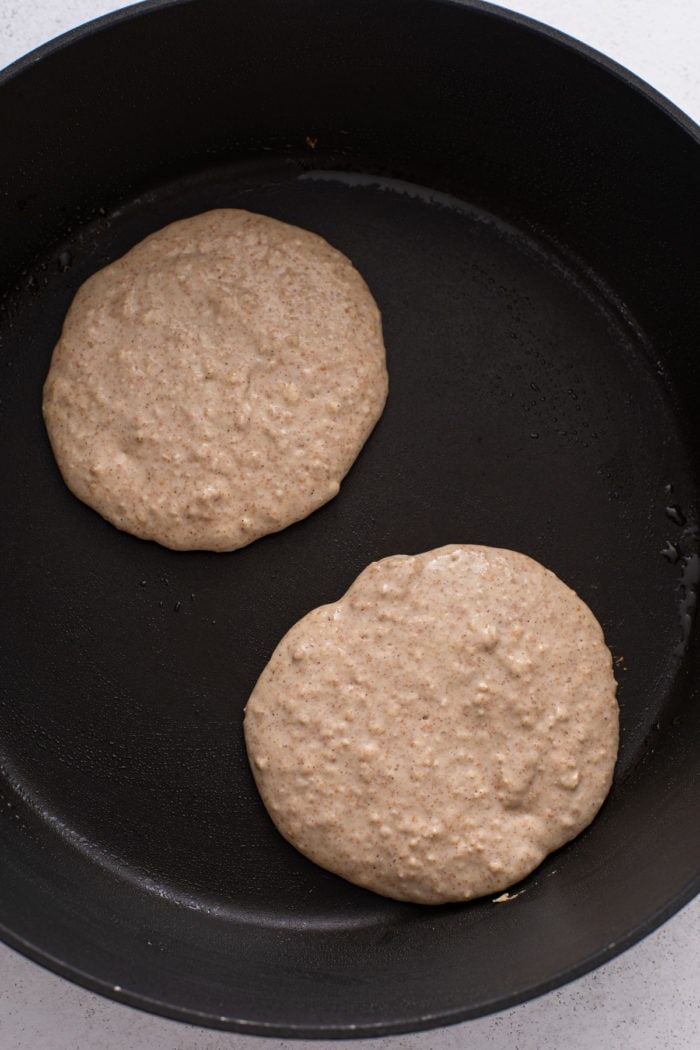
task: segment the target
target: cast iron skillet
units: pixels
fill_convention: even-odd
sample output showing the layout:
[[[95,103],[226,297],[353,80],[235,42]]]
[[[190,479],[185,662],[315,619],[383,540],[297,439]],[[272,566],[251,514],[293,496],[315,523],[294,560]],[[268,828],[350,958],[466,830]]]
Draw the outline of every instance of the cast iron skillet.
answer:
[[[632,944],[686,902],[700,887],[698,636],[692,622],[698,572],[698,148],[697,130],[665,101],[609,61],[527,20],[485,5],[437,0],[185,0],[148,4],[98,21],[29,56],[6,73],[0,86],[2,144],[2,368],[0,440],[3,499],[0,923],[7,943],[73,980],[125,1002],[187,1021],[256,1033],[321,1036],[382,1034],[452,1022],[516,1003],[577,976]],[[305,861],[276,834],[253,788],[240,733],[242,705],[279,638],[309,608],[337,598],[372,559],[463,541],[516,548],[544,562],[581,594],[603,623],[618,672],[623,741],[614,789],[595,824],[522,883],[514,901],[431,908],[395,903],[356,888]],[[391,379],[387,410],[335,500],[307,520],[231,555],[173,553],[119,532],[68,494],[52,458],[40,416],[41,387],[65,311],[84,278],[167,221],[221,205],[248,207],[316,230],[355,260],[383,310]]]

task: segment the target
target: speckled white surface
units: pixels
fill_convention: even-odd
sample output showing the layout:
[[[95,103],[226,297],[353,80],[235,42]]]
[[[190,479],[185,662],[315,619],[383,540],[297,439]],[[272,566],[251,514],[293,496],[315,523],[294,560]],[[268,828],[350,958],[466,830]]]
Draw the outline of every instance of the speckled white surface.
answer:
[[[644,941],[591,974],[537,1000],[496,1015],[439,1031],[359,1042],[308,1042],[269,1040],[207,1031],[146,1015],[73,986],[0,945],[0,1050],[295,1050],[329,1047],[339,1050],[362,1047],[371,1050],[635,1050],[699,1050],[700,1039],[700,896]],[[627,66],[700,122],[700,3],[696,0],[521,0],[510,7],[570,33]],[[124,5],[107,0],[0,0],[0,68],[62,31]]]

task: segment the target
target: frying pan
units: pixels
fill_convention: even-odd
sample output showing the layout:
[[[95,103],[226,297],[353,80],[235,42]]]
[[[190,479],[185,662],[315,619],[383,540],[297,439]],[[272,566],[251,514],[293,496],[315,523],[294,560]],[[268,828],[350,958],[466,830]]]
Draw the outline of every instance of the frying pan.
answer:
[[[461,1020],[524,1000],[577,976],[635,942],[691,898],[700,886],[699,641],[693,618],[698,580],[698,191],[700,166],[697,129],[667,102],[612,63],[552,31],[488,5],[437,0],[237,0],[170,0],[131,8],[70,34],[14,65],[0,80],[2,175],[0,466],[3,498],[0,738],[0,928],[7,943],[72,980],[133,1005],[198,1024],[270,1035],[343,1036],[398,1032]],[[519,549],[543,562],[578,591],[603,623],[618,675],[623,739],[612,793],[592,826],[520,884],[515,900],[428,908],[383,900],[317,868],[279,838],[256,795],[242,745],[241,708],[274,647],[288,627],[315,605],[337,599],[367,562],[396,552],[413,553],[450,542],[474,542]],[[69,494],[53,461],[40,415],[41,387],[66,309],[82,280],[168,221],[218,206],[246,207],[313,229],[354,259],[382,308],[392,386],[386,411],[335,500],[301,523],[232,554],[175,553],[119,532]]]

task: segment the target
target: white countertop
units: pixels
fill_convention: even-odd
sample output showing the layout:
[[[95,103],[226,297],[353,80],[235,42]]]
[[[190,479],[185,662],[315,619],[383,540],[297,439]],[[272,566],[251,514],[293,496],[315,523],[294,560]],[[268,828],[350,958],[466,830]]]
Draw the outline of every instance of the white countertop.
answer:
[[[357,1042],[282,1041],[209,1031],[150,1016],[72,985],[0,945],[0,1050],[238,1050],[302,1050],[325,1047],[376,1050],[640,1050],[699,1050],[700,1038],[700,896],[652,935],[593,973],[539,999],[496,1015],[438,1031]],[[700,122],[700,3],[696,0],[519,0],[506,5],[575,36],[627,66]],[[107,0],[0,0],[0,68],[68,28],[125,5]]]

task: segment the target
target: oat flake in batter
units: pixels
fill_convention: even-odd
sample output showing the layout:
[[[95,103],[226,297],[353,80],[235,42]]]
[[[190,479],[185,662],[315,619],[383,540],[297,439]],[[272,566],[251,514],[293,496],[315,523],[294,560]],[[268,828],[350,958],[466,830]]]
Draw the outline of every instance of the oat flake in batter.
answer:
[[[244,724],[248,755],[261,796],[277,828],[297,849],[325,868],[386,896],[423,903],[459,901],[501,891],[531,872],[547,854],[569,841],[591,822],[609,791],[618,747],[618,711],[611,657],[598,622],[585,604],[551,572],[521,553],[484,547],[452,545],[416,556],[392,556],[367,567],[340,601],[309,612],[280,642],[248,701]]]
[[[303,518],[337,494],[339,486],[380,415],[386,399],[387,379],[380,313],[364,281],[347,258],[315,234],[258,214],[222,208],[176,222],[153,234],[83,284],[68,312],[44,388],[44,415],[54,454],[69,489],[119,528],[175,549],[232,550]]]

